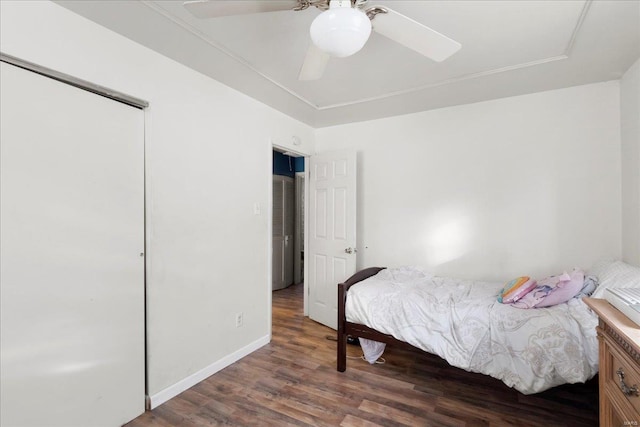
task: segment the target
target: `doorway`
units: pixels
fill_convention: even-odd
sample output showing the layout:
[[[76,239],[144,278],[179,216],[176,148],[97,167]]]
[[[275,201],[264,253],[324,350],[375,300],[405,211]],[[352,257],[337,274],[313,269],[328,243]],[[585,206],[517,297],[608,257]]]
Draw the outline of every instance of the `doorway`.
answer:
[[[274,149],[272,153],[272,281],[272,291],[286,288],[294,284],[299,284],[303,282],[304,276],[304,188],[305,183],[304,174],[304,157],[297,157],[291,153],[287,153]]]
[[[336,329],[337,315],[337,293],[334,285],[344,280],[356,272],[356,180],[357,170],[356,151],[351,149],[317,153],[310,157],[300,157],[298,161],[303,161],[303,179],[298,180],[302,187],[299,198],[301,234],[299,251],[295,251],[301,262],[301,278],[303,286],[303,312],[313,320]],[[285,150],[272,143],[272,157],[288,154]],[[269,246],[273,262],[281,262],[273,253],[273,237],[270,235]],[[290,174],[295,171],[295,166],[289,166],[290,159],[285,158],[285,168]],[[271,279],[275,270],[272,264]],[[272,308],[271,297],[268,305]],[[303,154],[294,152],[294,156]]]

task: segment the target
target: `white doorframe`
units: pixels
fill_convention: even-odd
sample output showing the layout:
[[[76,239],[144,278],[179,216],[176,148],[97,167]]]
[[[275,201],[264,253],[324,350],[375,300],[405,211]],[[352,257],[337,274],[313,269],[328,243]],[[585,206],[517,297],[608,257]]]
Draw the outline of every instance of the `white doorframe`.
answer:
[[[273,168],[272,161],[267,163],[267,170],[266,179],[268,188],[267,193],[267,207],[262,210],[267,212],[267,251],[268,255],[267,264],[267,278],[266,282],[268,287],[268,309],[269,341],[272,337],[272,261],[273,240],[272,235],[273,231],[272,222],[273,211],[272,207],[273,203],[273,186],[272,182]],[[308,172],[309,154],[297,151],[288,147],[277,144],[272,138],[267,145],[268,149],[268,158],[272,159],[272,155],[273,150],[279,150],[296,154],[305,159],[305,185],[304,192],[305,196],[304,217],[304,240],[303,245],[306,254],[308,250],[308,180],[309,176]],[[307,283],[308,273],[308,266],[305,261],[303,276],[303,311],[304,316],[308,316],[308,287]]]
[[[305,181],[304,196],[304,241],[303,243],[305,255],[305,261],[303,267],[303,312],[304,316],[308,316],[308,303],[309,305],[308,297],[309,293],[308,280],[308,257],[309,249],[308,240],[309,230],[308,226],[309,204],[309,168],[310,156],[305,156],[305,170],[304,172],[305,176],[304,183]]]
[[[273,213],[273,184],[272,180],[273,170],[273,151],[276,146],[270,138],[268,145],[266,144],[268,151],[268,158],[272,160],[266,163],[266,173],[265,180],[267,184],[267,201],[264,211],[268,212],[266,218],[267,228],[267,278],[266,276],[267,293],[268,297],[267,302],[269,341],[272,339],[272,280],[273,270],[272,266],[273,236],[272,237],[273,229],[272,219]],[[255,210],[260,208],[258,203],[254,208],[254,213],[255,215]]]
[[[303,203],[305,199],[304,194],[305,176],[304,172],[296,172],[294,177],[295,183],[295,220],[294,243],[294,254],[302,252],[304,254],[304,211],[304,207],[300,202],[301,199]],[[300,268],[303,261],[300,256],[294,256],[294,285],[304,281],[304,275]]]

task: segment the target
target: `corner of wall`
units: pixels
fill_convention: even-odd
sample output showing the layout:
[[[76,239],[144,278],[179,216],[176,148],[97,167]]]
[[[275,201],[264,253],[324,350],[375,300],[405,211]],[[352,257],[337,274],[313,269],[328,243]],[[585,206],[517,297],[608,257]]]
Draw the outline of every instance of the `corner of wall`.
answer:
[[[640,58],[625,72],[620,81],[620,124],[622,204],[622,257],[625,262],[640,266]]]
[[[181,380],[169,387],[151,396],[147,396],[147,408],[151,410],[157,407],[214,374],[262,347],[270,342],[271,334],[258,339],[233,353],[228,355],[208,366]]]

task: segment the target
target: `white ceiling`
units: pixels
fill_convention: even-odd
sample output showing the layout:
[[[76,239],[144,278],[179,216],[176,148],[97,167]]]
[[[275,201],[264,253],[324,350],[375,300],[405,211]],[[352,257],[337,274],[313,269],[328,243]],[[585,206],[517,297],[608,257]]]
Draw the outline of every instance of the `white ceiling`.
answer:
[[[310,41],[308,28],[319,11],[313,8],[298,12],[288,11],[205,19],[194,18],[183,6],[181,1],[112,1],[56,1],[61,5],[133,40],[211,77],[314,127],[320,127],[389,116],[619,78],[640,55],[640,1],[583,0],[411,1],[369,1],[369,5],[384,5],[434,29],[461,43],[462,49],[444,62],[436,63],[374,32],[363,50],[351,57],[331,60],[322,79],[315,81],[299,81],[297,77]]]

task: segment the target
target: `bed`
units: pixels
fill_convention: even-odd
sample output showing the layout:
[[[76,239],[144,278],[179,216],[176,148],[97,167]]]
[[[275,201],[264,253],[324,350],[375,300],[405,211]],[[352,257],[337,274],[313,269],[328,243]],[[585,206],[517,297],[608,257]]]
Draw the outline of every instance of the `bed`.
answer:
[[[343,372],[346,368],[346,345],[348,336],[359,337],[362,341],[414,347],[443,358],[452,366],[492,376],[524,394],[533,394],[561,384],[583,382],[593,377],[598,372],[598,342],[595,329],[598,322],[597,317],[580,298],[573,298],[565,303],[546,308],[520,309],[496,302],[496,296],[502,287],[501,283],[470,281],[432,276],[417,269],[406,268],[390,269],[372,267],[360,271],[343,283],[338,285],[338,327],[337,370]],[[617,261],[601,263],[588,273],[600,278],[600,284],[592,296],[601,298],[606,287],[640,287],[640,268]]]

